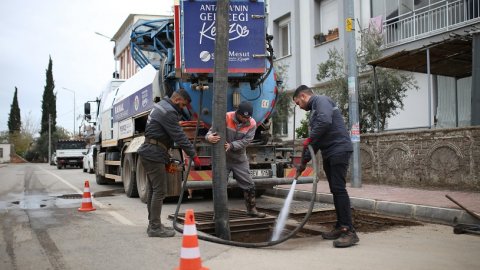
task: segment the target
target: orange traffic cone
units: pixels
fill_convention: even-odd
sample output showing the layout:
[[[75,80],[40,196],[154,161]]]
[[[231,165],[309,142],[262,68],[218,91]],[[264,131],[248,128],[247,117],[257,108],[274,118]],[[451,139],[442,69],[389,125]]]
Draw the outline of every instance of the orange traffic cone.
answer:
[[[77,210],[83,212],[89,211],[92,211],[97,210],[93,207],[92,202],[91,195],[90,193],[89,182],[90,181],[86,180],[84,186],[84,193],[83,195],[81,207]]]
[[[183,238],[181,251],[180,258],[180,266],[175,270],[209,270],[209,268],[204,267],[201,265],[200,250],[199,252],[197,233],[194,216],[193,209],[186,209],[185,220],[183,231]]]

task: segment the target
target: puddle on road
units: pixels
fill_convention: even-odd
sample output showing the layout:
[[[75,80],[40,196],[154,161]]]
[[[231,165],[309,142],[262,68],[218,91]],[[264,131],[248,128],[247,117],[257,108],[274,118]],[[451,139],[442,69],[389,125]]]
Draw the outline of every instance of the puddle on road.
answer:
[[[42,195],[26,195],[22,200],[12,201],[10,205],[17,206],[22,209],[38,209],[54,205],[54,199],[50,197]]]
[[[19,199],[8,202],[0,202],[0,209],[20,208],[21,209],[39,209],[51,207],[53,206],[61,208],[76,207],[81,201],[83,197],[83,194],[72,193],[74,194],[64,194],[55,196],[49,195],[32,195],[18,194],[16,197]],[[113,196],[117,194],[124,193],[124,189],[114,189],[112,190],[106,190],[92,193],[92,197],[96,198]]]

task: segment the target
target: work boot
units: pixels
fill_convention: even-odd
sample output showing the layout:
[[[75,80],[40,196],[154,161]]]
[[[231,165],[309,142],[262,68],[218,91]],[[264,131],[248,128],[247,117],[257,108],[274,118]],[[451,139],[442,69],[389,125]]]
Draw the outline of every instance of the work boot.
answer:
[[[149,237],[160,237],[162,238],[171,237],[175,236],[175,232],[174,229],[170,227],[166,227],[162,224],[161,223],[160,227],[154,227],[149,225],[149,228],[147,229],[147,233]]]
[[[349,247],[359,242],[359,239],[356,233],[356,232],[349,230],[346,228],[341,228],[341,235],[337,240],[333,241],[334,248],[335,247],[340,248]]]
[[[245,206],[246,204],[247,211],[247,215],[251,216],[252,217],[262,218],[266,217],[266,214],[264,213],[258,212],[257,208],[256,210],[255,194],[255,190],[256,189],[252,188],[248,190],[244,190]]]
[[[159,226],[163,228],[166,230],[174,231],[174,228],[165,226],[162,224]],[[150,223],[147,228],[147,235],[149,231],[152,230],[152,229],[152,225]],[[155,227],[157,226],[153,226],[154,227]]]
[[[334,229],[328,232],[322,232],[322,238],[328,240],[335,240],[339,238],[342,234],[342,228],[334,228]]]

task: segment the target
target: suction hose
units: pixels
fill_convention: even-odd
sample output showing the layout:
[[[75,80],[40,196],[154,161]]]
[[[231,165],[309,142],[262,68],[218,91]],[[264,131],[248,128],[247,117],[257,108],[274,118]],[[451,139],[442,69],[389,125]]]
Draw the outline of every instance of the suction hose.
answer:
[[[309,144],[308,148],[310,152],[312,159],[312,163],[314,170],[314,179],[312,187],[312,194],[308,211],[302,221],[293,231],[277,240],[264,242],[250,243],[241,242],[221,239],[216,237],[205,234],[198,234],[199,239],[219,244],[248,248],[259,248],[273,246],[284,242],[294,236],[298,231],[302,229],[308,220],[312,213],[316,197],[318,179],[317,178],[317,162],[315,154],[312,147]],[[191,167],[192,161],[190,161],[187,169],[186,173],[182,182],[182,191],[179,198],[174,216],[173,222],[173,226],[177,232],[183,233],[183,229],[177,226],[177,222],[179,210],[182,203],[183,197],[186,190],[187,189],[186,184]],[[198,119],[196,129],[198,129],[199,123]],[[194,144],[196,140],[196,136],[194,142]]]

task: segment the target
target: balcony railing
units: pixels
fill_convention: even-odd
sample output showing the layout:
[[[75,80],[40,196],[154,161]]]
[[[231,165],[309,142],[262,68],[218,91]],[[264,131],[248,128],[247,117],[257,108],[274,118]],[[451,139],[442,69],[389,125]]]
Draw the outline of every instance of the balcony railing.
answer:
[[[472,23],[480,21],[480,0],[460,0],[456,1],[441,1],[414,11],[403,14],[394,18],[390,18],[383,22],[383,31],[385,47],[390,47],[430,36],[439,33],[456,29]]]

